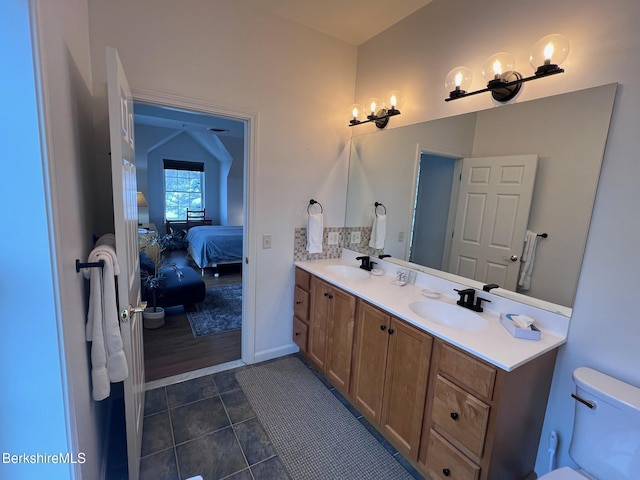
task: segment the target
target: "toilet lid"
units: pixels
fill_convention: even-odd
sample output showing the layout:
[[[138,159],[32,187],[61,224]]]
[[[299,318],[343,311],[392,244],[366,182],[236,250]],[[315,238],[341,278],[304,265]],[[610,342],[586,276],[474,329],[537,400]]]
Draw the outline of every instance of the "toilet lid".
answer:
[[[538,480],[584,480],[587,478],[574,470],[568,467],[563,467],[552,471],[538,478]]]

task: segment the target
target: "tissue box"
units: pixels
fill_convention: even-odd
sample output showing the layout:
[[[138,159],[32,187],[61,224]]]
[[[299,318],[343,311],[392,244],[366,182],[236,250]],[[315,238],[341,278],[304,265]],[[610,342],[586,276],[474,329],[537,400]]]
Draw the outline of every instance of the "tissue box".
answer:
[[[535,340],[539,340],[541,337],[541,331],[536,327],[532,324],[527,328],[520,328],[515,324],[511,318],[512,315],[516,315],[518,314],[500,313],[500,321],[503,326],[510,332],[513,337],[519,338]]]

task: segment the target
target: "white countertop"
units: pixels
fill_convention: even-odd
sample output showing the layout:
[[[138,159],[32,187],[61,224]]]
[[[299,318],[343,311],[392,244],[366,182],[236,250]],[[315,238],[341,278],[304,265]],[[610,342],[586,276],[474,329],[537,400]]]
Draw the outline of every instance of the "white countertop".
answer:
[[[349,259],[336,259],[305,261],[296,261],[295,265],[355,295],[401,319],[506,371],[511,371],[533,359],[565,343],[568,320],[565,327],[562,319],[549,318],[549,313],[525,307],[518,309],[520,304],[502,299],[494,299],[495,296],[483,291],[477,292],[483,297],[488,298],[500,308],[509,308],[508,313],[517,313],[529,315],[536,320],[536,325],[542,332],[540,340],[533,340],[514,338],[499,322],[499,311],[492,311],[485,306],[485,311],[478,314],[487,320],[488,327],[480,331],[466,331],[454,328],[423,318],[412,311],[409,306],[410,302],[430,300],[455,304],[458,298],[453,290],[455,284],[443,285],[442,280],[426,274],[421,274],[415,285],[396,286],[391,284],[395,277],[396,266],[389,267],[384,261],[373,259],[387,272],[382,276],[371,275],[363,279],[355,279],[339,276],[324,268],[329,265],[342,265],[359,266],[359,262]],[[443,294],[438,300],[426,298],[421,292],[424,287],[432,288]],[[560,323],[560,328],[544,328],[550,321]],[[430,285],[428,277],[434,278]],[[454,288],[465,288],[463,285]]]

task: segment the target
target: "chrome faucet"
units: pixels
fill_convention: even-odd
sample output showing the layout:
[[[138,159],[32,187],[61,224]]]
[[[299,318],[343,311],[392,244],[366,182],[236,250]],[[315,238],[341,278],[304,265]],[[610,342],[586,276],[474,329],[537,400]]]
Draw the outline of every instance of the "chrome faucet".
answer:
[[[462,289],[463,290],[453,289],[459,294],[460,298],[456,303],[461,306],[472,310],[478,312],[482,312],[483,310],[482,305],[481,307],[482,302],[491,302],[490,300],[480,297],[475,296],[476,291],[472,288]]]

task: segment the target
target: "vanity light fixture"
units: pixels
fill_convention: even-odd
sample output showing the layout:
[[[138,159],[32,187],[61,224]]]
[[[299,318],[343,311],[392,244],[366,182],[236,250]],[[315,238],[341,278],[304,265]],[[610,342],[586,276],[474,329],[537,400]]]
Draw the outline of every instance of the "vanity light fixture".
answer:
[[[559,66],[566,58],[569,52],[569,42],[564,36],[557,34],[552,34],[544,37],[535,44],[530,55],[530,63],[536,69],[534,75],[525,78],[515,70],[515,62],[512,56],[505,52],[496,53],[487,59],[483,66],[483,75],[487,83],[487,87],[480,90],[469,92],[467,90],[471,83],[472,76],[470,70],[464,67],[457,67],[449,72],[445,80],[445,86],[449,92],[449,97],[444,100],[449,101],[490,91],[495,100],[501,102],[507,102],[514,98],[521,89],[523,83],[529,81],[564,72]]]
[[[370,98],[367,102],[364,107],[358,104],[351,105],[350,112],[351,119],[348,126],[353,126],[373,122],[378,128],[382,129],[387,126],[390,117],[401,114],[399,109],[402,108],[403,102],[402,94],[397,90],[392,90],[387,95],[384,101],[377,98]]]

